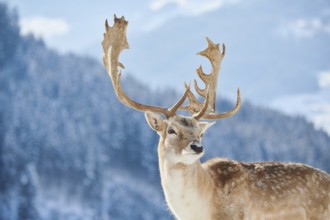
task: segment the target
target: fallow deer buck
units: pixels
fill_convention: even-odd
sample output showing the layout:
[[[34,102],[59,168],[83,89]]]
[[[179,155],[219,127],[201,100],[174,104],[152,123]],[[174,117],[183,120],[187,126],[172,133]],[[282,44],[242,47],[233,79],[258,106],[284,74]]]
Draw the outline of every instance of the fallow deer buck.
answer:
[[[300,220],[307,219],[330,220],[330,178],[328,174],[322,171],[303,164],[278,162],[266,162],[248,163],[218,158],[212,159],[202,164],[199,159],[203,156],[204,149],[201,143],[202,137],[206,130],[214,124],[199,120],[214,120],[231,116],[237,112],[240,106],[240,94],[238,89],[236,106],[231,111],[217,114],[215,109],[217,80],[221,62],[225,53],[224,44],[220,53],[219,44],[214,44],[207,38],[208,48],[198,54],[210,60],[212,67],[211,74],[204,74],[201,67],[197,70],[198,75],[206,85],[204,90],[199,88],[195,80],[195,89],[204,99],[203,103],[198,101],[187,84],[184,94],[174,106],[170,108],[146,105],[135,102],[124,93],[120,84],[121,72],[118,72],[118,67],[125,68],[118,60],[121,51],[129,48],[126,36],[126,30],[128,23],[123,17],[119,19],[115,17],[113,26],[111,28],[106,21],[106,32],[102,43],[104,51],[104,64],[111,78],[116,95],[123,104],[140,111],[145,112],[146,119],[151,128],[157,132],[160,137],[158,148],[159,166],[162,185],[168,205],[177,219],[189,220],[228,219],[234,220],[239,219],[261,220],[278,219]],[[193,115],[188,117],[175,114],[178,109],[187,111]],[[182,106],[187,97],[189,101],[188,105]]]

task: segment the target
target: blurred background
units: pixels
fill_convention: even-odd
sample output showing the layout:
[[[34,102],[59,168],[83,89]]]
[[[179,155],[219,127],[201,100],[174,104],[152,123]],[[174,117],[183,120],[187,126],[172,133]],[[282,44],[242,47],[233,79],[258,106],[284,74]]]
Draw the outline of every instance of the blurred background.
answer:
[[[266,0],[164,0],[130,1],[99,0],[92,3],[86,0],[58,1],[27,0],[0,0],[0,219],[173,219],[164,200],[159,178],[157,159],[157,135],[150,130],[142,113],[133,111],[119,103],[114,95],[110,80],[102,64],[102,41],[105,18],[113,25],[113,15],[124,16],[129,22],[127,33],[130,49],[123,52],[120,59],[125,66],[123,85],[129,96],[143,103],[171,106],[184,90],[184,83],[197,78],[195,71],[201,63],[206,73],[210,70],[210,65],[205,58],[195,55],[207,47],[206,36],[216,43],[226,43],[226,53],[219,78],[217,109],[222,112],[230,109],[235,99],[237,86],[241,89],[243,103],[238,115],[218,121],[203,139],[207,154],[202,159],[219,156],[246,161],[285,161],[302,162],[330,172],[330,2],[326,0]]]

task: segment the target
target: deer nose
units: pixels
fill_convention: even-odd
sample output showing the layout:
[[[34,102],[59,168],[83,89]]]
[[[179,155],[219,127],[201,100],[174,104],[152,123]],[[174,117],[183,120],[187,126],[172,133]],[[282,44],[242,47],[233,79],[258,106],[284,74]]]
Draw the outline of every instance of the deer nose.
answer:
[[[191,149],[197,153],[198,153],[198,154],[203,152],[203,146],[194,144],[193,144],[189,146],[191,147]]]

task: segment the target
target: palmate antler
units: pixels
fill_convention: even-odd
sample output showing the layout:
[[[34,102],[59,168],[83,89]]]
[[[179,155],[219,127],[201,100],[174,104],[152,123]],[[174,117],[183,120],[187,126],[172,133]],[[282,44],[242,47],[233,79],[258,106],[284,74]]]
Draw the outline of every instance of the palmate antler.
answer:
[[[205,98],[203,103],[199,102],[192,92],[190,90],[190,85],[185,84],[186,89],[183,95],[176,104],[169,108],[141,104],[134,101],[127,96],[123,91],[120,82],[121,74],[118,70],[118,66],[124,69],[124,65],[119,62],[119,56],[122,51],[129,48],[126,36],[126,30],[128,23],[124,17],[118,18],[114,15],[114,24],[111,28],[106,20],[105,26],[106,30],[102,44],[104,52],[103,61],[110,77],[117,97],[122,103],[130,107],[144,112],[148,111],[161,113],[168,118],[173,117],[179,108],[188,111],[193,114],[193,117],[198,120],[203,119],[210,120],[228,117],[236,113],[240,106],[240,100],[239,89],[237,93],[237,100],[235,108],[227,113],[215,114],[216,89],[217,85],[217,79],[225,49],[223,44],[223,52],[220,54],[219,44],[216,45],[207,38],[209,45],[207,49],[197,54],[207,57],[210,61],[212,65],[212,72],[208,75],[203,73],[201,65],[197,70],[199,76],[205,84],[205,89],[200,89],[195,79],[195,88],[198,94]],[[182,105],[188,96],[189,101],[189,105],[182,107]]]
[[[193,93],[189,89],[188,97],[190,103],[186,106],[179,109],[187,110],[193,114],[198,114],[198,117],[196,118],[211,120],[228,117],[236,113],[240,107],[240,89],[237,90],[237,99],[235,107],[230,111],[223,113],[215,113],[216,109],[216,98],[217,80],[221,66],[221,63],[225,55],[225,46],[226,45],[222,44],[222,52],[220,52],[219,44],[214,44],[210,39],[206,37],[208,44],[208,48],[196,54],[198,55],[205,56],[211,63],[212,69],[210,74],[204,74],[203,70],[201,65],[196,71],[201,80],[205,83],[205,89],[201,89],[198,85],[196,80],[194,80],[194,86],[197,93],[204,98],[204,103],[199,102]],[[199,113],[207,101],[208,98],[208,102],[207,107],[203,115],[199,114]]]
[[[106,20],[105,26],[106,30],[102,44],[104,52],[103,61],[105,66],[112,81],[113,86],[117,97],[122,103],[130,107],[144,112],[148,111],[160,113],[164,115],[168,118],[174,115],[177,109],[182,105],[186,98],[190,89],[188,85],[185,92],[178,102],[170,108],[166,108],[157,106],[144,105],[136,102],[129,98],[123,91],[120,82],[121,74],[118,70],[118,66],[124,69],[124,65],[119,62],[119,56],[122,50],[130,48],[129,47],[126,36],[126,30],[128,23],[124,17],[118,18],[114,15],[114,24],[111,28]]]

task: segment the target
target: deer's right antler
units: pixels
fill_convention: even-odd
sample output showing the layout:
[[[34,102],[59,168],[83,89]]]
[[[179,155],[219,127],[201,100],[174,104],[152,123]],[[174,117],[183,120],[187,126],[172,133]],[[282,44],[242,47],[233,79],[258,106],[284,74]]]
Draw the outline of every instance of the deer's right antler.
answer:
[[[128,97],[124,92],[120,84],[121,72],[118,71],[118,66],[124,69],[124,65],[119,62],[119,56],[122,50],[130,48],[129,47],[126,36],[126,30],[128,23],[123,16],[121,18],[117,18],[115,14],[114,19],[114,24],[111,28],[106,20],[105,26],[106,30],[104,34],[104,38],[102,42],[103,49],[104,53],[103,60],[104,64],[111,79],[117,98],[124,104],[128,106],[137,110],[145,112],[147,111],[160,113],[164,115],[168,118],[174,115],[177,109],[182,105],[186,98],[190,90],[189,86],[186,86],[186,91],[180,99],[175,105],[170,108],[165,108],[163,107],[146,105],[138,103]]]

